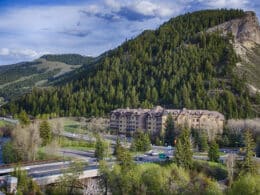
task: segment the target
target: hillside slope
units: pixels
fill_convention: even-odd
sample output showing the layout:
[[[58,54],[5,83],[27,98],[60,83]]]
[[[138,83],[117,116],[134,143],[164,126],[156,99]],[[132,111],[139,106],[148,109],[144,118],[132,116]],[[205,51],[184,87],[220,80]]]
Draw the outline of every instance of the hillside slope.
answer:
[[[235,19],[216,26],[207,30],[209,32],[221,31],[222,35],[233,34],[233,39],[232,44],[234,48],[237,55],[240,56],[240,60],[237,64],[236,69],[237,73],[239,74],[241,78],[244,76],[246,77],[251,90],[251,92],[255,92],[260,89],[260,28],[258,20],[254,12],[246,12],[244,17],[240,19]]]
[[[246,80],[240,78],[236,72],[236,65],[240,60],[235,51],[232,42],[232,35],[223,36],[221,32],[215,31],[207,34],[207,30],[234,19],[243,20],[247,14],[241,10],[205,10],[179,16],[170,20],[154,31],[145,31],[135,39],[127,41],[117,48],[109,52],[104,56],[93,62],[90,69],[82,69],[78,73],[73,70],[73,77],[68,77],[55,88],[47,89],[36,89],[19,100],[10,103],[2,109],[2,114],[9,113],[16,113],[23,109],[33,115],[46,113],[64,116],[97,115],[103,115],[109,113],[112,109],[120,107],[149,107],[159,104],[169,108],[184,108],[217,110],[225,114],[226,118],[243,118],[257,116],[258,112],[254,106],[260,102],[258,98],[250,95],[248,89]]]
[[[1,98],[3,103],[3,99],[8,100],[19,97],[23,94],[31,91],[32,87],[39,86],[50,86],[49,80],[54,80],[60,76],[79,68],[84,64],[88,64],[93,58],[78,55],[74,54],[65,54],[63,55],[46,55],[34,61],[30,62],[25,62],[12,65],[0,66],[0,100]]]

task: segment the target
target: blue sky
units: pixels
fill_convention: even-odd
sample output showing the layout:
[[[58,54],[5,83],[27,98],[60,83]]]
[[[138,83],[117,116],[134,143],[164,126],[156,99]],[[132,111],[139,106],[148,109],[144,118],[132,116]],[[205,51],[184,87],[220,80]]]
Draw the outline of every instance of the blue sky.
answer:
[[[27,0],[0,0],[0,65],[8,64],[35,59],[44,54],[77,53],[90,56],[97,56],[106,50],[111,49],[117,46],[127,39],[134,37],[146,29],[155,29],[161,24],[173,17],[184,13],[202,9],[227,8],[240,8],[246,10],[254,10],[260,17],[260,3],[256,0],[127,0]]]

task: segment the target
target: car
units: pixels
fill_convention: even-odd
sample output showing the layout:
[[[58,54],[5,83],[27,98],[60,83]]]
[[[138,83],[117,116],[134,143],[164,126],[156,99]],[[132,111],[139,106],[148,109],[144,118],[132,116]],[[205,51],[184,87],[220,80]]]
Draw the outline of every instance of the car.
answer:
[[[160,153],[159,156],[160,159],[164,159],[169,160],[171,158],[169,156],[164,153]]]
[[[152,156],[156,156],[160,154],[157,152],[152,152],[151,154]]]
[[[143,161],[143,157],[137,156],[135,157],[135,161]]]

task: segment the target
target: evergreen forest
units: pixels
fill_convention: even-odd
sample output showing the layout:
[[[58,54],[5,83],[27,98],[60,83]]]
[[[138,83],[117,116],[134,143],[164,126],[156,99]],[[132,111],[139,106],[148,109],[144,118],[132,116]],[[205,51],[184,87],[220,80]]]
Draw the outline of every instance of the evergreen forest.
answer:
[[[16,100],[10,102],[1,109],[1,115],[20,113],[23,109],[29,114],[35,116],[42,114],[52,114],[56,116],[105,116],[112,110],[120,107],[138,107],[149,108],[155,105],[161,105],[167,108],[179,108],[216,110],[224,114],[226,118],[248,118],[257,116],[257,97],[250,96],[244,76],[234,72],[235,65],[240,59],[235,53],[232,44],[233,35],[222,36],[220,32],[206,33],[208,29],[229,20],[243,17],[245,13],[241,10],[206,10],[189,13],[173,18],[155,30],[147,30],[135,38],[124,42],[121,46],[104,54],[90,66],[82,68],[71,77],[61,79],[54,87],[44,88],[34,88],[31,92]]]

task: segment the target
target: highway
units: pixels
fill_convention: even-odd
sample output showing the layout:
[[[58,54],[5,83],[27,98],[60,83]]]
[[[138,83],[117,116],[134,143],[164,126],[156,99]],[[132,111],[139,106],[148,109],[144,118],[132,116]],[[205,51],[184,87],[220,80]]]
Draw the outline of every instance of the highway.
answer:
[[[71,161],[66,161],[62,162],[55,162],[42,164],[22,166],[20,170],[26,170],[29,176],[40,185],[47,185],[53,183],[54,183],[68,170],[71,163]],[[88,165],[82,165],[84,166],[82,172],[79,177],[81,179],[85,178],[89,178],[98,176],[98,165],[96,162]],[[8,175],[15,170],[13,169],[15,168],[2,168],[1,170],[0,168],[0,173],[3,175]]]
[[[59,152],[61,156],[66,157],[70,157],[80,159],[88,162],[91,161],[92,163],[94,156],[94,150],[84,151],[77,150],[67,149],[62,148],[58,150],[60,151]]]
[[[65,164],[67,165],[60,165],[45,167],[45,169],[33,169],[28,170],[28,175],[32,177],[32,178],[36,178],[50,176],[62,174],[66,172],[66,168],[67,169],[69,168],[69,164]],[[98,169],[98,165],[86,165],[85,167],[84,165],[83,171],[94,169]]]
[[[61,162],[48,163],[44,164],[23,166],[22,169],[27,171],[29,176],[30,176],[40,184],[44,184],[54,182],[68,169],[71,162],[69,161],[65,161]],[[94,158],[94,150],[86,151],[82,151],[62,148],[59,151],[60,155],[64,157],[68,157],[75,158],[83,160],[89,164],[84,166],[83,174],[80,176],[83,178],[90,177],[94,177],[98,175],[98,164],[96,158]],[[135,163],[156,162],[165,161],[166,159],[159,158],[159,154],[163,153],[171,158],[173,158],[175,148],[170,147],[158,146],[152,146],[152,150],[144,154],[141,154],[134,157]],[[78,139],[82,139],[86,141],[93,141],[96,139],[86,135],[76,134],[64,132],[62,135],[66,137]],[[227,153],[222,157],[224,161],[227,157],[228,153],[237,153],[237,150],[225,148],[226,149],[220,149],[221,151]],[[5,174],[10,174],[15,169],[11,168],[0,168],[0,174],[4,175]],[[103,137],[107,140],[112,141],[110,142],[115,143],[117,136],[111,135],[104,135]],[[194,155],[193,158],[207,160],[207,156]],[[124,137],[119,138],[124,141],[127,139]],[[111,165],[116,162],[112,159]],[[127,144],[130,144],[129,139]]]

